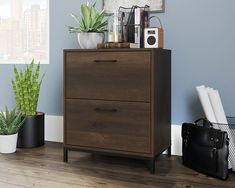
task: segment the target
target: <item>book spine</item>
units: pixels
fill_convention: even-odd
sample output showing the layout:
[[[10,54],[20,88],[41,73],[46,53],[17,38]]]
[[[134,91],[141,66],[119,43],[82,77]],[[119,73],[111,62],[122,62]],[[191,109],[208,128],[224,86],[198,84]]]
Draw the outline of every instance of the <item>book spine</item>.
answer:
[[[140,17],[140,48],[143,48],[144,46],[144,27],[145,29],[144,22],[144,10],[141,10]]]
[[[130,48],[130,43],[124,42],[126,43],[114,42],[109,42],[107,43],[101,43],[97,44],[97,48],[100,49],[117,48]]]
[[[135,23],[134,21],[135,27],[135,42],[137,45],[139,49],[140,47],[140,43],[141,43],[140,39],[140,35],[141,31],[140,32],[141,26],[141,10],[142,12],[141,8],[135,8]]]
[[[149,15],[148,10],[144,10],[143,15],[144,19],[143,17],[144,23],[144,28],[148,28],[149,26]]]
[[[144,10],[141,12],[141,21],[140,28],[141,26],[140,31],[140,47],[143,48],[144,48],[144,29],[149,27],[148,18],[149,18],[148,11]]]
[[[127,34],[127,42],[134,43],[135,41],[135,26],[134,28],[135,24],[135,8],[131,8],[131,11],[129,13],[127,24],[126,30]]]

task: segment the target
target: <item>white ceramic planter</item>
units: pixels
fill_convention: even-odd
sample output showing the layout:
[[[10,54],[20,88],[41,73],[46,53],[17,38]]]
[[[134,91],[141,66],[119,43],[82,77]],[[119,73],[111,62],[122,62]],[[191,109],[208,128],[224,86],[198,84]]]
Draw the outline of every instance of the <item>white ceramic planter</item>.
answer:
[[[0,135],[0,153],[4,153],[7,154],[16,152],[16,148],[18,133],[17,133],[13,135]]]
[[[97,44],[100,43],[104,42],[104,33],[99,33],[89,32],[85,32],[83,33],[78,33],[78,42],[82,50],[83,49],[95,49],[97,48]]]

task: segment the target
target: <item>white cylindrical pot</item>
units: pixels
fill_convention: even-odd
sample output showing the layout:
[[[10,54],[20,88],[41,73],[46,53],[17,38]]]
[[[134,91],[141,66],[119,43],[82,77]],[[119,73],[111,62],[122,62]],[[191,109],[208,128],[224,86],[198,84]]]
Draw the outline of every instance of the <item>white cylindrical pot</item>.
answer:
[[[99,43],[103,43],[104,41],[104,33],[87,32],[83,32],[85,33],[78,33],[78,42],[82,50],[83,49],[95,49],[97,48],[97,44]]]
[[[18,133],[11,135],[0,135],[0,153],[4,153],[7,154],[16,152],[16,148]]]

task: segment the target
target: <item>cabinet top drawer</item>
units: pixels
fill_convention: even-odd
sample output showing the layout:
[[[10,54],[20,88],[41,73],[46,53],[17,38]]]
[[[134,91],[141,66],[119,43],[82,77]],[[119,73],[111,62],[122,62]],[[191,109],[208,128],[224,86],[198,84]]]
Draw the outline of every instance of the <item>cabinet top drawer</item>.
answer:
[[[64,58],[65,56],[65,97],[68,98],[104,99],[111,100],[143,101],[150,101],[151,64],[151,51],[80,51],[65,51]]]

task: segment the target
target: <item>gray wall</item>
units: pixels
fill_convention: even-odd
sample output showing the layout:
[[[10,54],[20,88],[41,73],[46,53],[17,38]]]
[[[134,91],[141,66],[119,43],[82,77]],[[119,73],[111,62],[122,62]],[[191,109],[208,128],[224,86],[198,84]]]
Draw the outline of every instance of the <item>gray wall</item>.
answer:
[[[202,110],[195,91],[195,86],[203,84],[219,89],[225,110],[228,115],[235,115],[235,101],[233,98],[235,94],[235,86],[234,88],[235,78],[234,74],[235,66],[235,46],[235,25],[234,23],[235,13],[234,9],[235,5],[235,0],[220,1],[222,0],[178,0],[176,1],[166,0],[166,12],[157,15],[161,17],[164,27],[165,33],[165,48],[172,49],[172,124],[180,124],[185,121],[191,121],[198,117],[203,115]],[[80,4],[87,1],[71,0],[50,0],[50,65],[42,65],[42,69],[46,74],[42,87],[38,110],[44,111],[47,115],[62,115],[63,111],[63,103],[62,99],[63,93],[63,49],[70,48],[78,48],[76,35],[68,33],[66,25],[73,25],[74,23],[68,13],[79,13]],[[0,104],[1,110],[5,105],[14,106],[14,99],[10,81],[13,76],[13,65],[0,65]],[[101,1],[97,0],[98,7],[101,7]]]
[[[234,9],[235,5],[235,0],[229,0],[225,1],[217,0],[184,0],[168,1],[166,0],[166,14],[160,14],[165,27],[165,47],[171,49],[173,54],[172,59],[172,117],[173,123],[180,123],[184,121],[191,121],[198,117],[203,116],[202,109],[195,91],[195,86],[202,84],[212,87],[217,88],[220,92],[225,111],[229,115],[235,116],[235,99],[234,101],[235,89],[234,85],[235,81],[235,76],[234,72],[235,68],[235,26],[234,21],[235,13]]]

